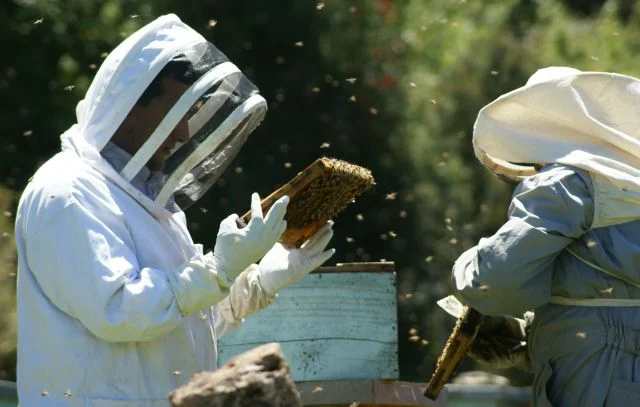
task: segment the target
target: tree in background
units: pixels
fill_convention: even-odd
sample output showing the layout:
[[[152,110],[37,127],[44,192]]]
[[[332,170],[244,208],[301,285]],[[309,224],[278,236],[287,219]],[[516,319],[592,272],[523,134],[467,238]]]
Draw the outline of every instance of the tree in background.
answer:
[[[9,209],[12,195],[12,191],[0,185],[0,311],[0,328],[0,374],[0,380],[15,379],[14,372],[16,360],[16,350],[15,345],[16,330],[15,318],[16,320],[15,299],[15,278],[16,250],[12,235],[9,231],[12,230],[11,219],[12,214]]]
[[[321,155],[334,156],[372,169],[378,185],[341,213],[334,228],[335,262],[392,260],[398,270],[400,367],[402,380],[426,381],[454,323],[434,303],[452,291],[449,278],[452,263],[460,253],[503,223],[511,189],[484,170],[475,160],[471,146],[471,129],[479,108],[499,95],[522,85],[537,68],[548,65],[570,65],[583,70],[609,70],[639,76],[637,2],[617,1],[579,3],[550,0],[464,1],[387,0],[317,1],[196,1],[74,0],[58,1],[10,0],[0,5],[0,34],[6,39],[0,70],[0,121],[5,135],[0,141],[0,185],[4,185],[0,201],[7,209],[0,225],[0,254],[5,263],[0,263],[0,290],[15,284],[15,261],[10,241],[17,197],[36,167],[59,148],[59,135],[74,122],[74,110],[106,53],[129,34],[161,14],[173,12],[212,41],[258,85],[269,104],[269,114],[215,188],[187,213],[194,239],[213,245],[218,222],[229,213],[247,211],[247,197],[255,190],[264,196]],[[0,330],[1,368],[6,378],[13,379],[15,328]],[[12,295],[0,295],[3,322],[14,320]],[[506,372],[524,384],[528,377]]]

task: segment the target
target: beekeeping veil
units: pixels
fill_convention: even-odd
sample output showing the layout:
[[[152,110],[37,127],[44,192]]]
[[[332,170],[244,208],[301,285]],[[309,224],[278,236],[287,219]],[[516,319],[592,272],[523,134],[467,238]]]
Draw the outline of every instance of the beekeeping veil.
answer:
[[[266,111],[266,102],[258,93],[257,89],[223,53],[174,15],[166,15],[155,20],[131,35],[110,53],[98,71],[84,99],[76,109],[78,122],[62,136],[63,148],[73,148],[96,169],[116,182],[156,215],[172,197],[182,210],[195,202],[211,187],[236,155],[248,136],[262,120]],[[117,174],[98,154],[106,145],[141,96],[157,75],[173,59],[189,65],[188,88],[162,119],[146,141]],[[131,180],[138,175],[174,129],[186,117],[188,121],[189,140],[172,150],[163,169],[164,179],[153,201],[131,186]]]
[[[629,76],[603,72],[585,72],[565,67],[550,67],[537,71],[524,86],[500,97],[481,109],[474,126],[473,144],[476,157],[494,174],[515,180],[519,180],[536,173],[536,165],[555,163],[570,165],[588,171],[592,178],[595,210],[592,227],[600,227],[640,219],[640,80]]]

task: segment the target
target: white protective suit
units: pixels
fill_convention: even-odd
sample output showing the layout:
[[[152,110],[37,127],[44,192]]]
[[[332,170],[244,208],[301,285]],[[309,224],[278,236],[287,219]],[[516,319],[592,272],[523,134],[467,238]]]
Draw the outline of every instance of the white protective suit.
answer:
[[[42,166],[25,189],[18,208],[15,231],[19,256],[18,289],[18,390],[21,406],[73,406],[94,407],[137,406],[168,406],[168,393],[188,380],[196,372],[216,369],[216,339],[230,326],[269,304],[275,298],[259,287],[256,264],[241,273],[234,285],[223,270],[217,270],[211,253],[203,254],[202,245],[194,244],[186,226],[182,205],[192,203],[212,185],[266,112],[266,103],[253,86],[215,47],[173,15],[160,17],[129,37],[107,57],[77,110],[77,123],[62,136],[62,151]],[[99,154],[157,73],[177,54],[193,62],[197,72],[190,86],[147,141],[120,172]],[[166,164],[163,186],[150,198],[130,183],[174,126],[194,105],[200,109],[189,120],[190,141],[173,151]]]

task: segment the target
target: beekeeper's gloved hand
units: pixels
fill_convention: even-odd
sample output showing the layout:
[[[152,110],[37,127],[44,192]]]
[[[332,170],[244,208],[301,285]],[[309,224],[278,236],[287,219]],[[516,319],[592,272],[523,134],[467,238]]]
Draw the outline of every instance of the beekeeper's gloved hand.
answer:
[[[326,261],[334,254],[335,249],[324,250],[333,235],[333,222],[329,221],[299,248],[276,243],[260,262],[258,277],[259,283],[264,291],[270,295],[274,295],[283,289],[297,282]]]
[[[251,198],[251,218],[246,227],[240,228],[236,225],[237,214],[230,215],[221,222],[213,253],[217,269],[225,273],[228,279],[232,281],[245,269],[262,258],[274,245],[280,238],[287,226],[284,217],[289,200],[288,195],[278,199],[272,206],[264,218],[258,193],[253,193]]]
[[[531,372],[531,363],[529,358],[527,342],[529,330],[534,316],[533,312],[526,312],[523,319],[507,316],[484,316],[478,333],[471,345],[468,354],[472,359],[495,368],[502,369],[513,367],[517,367]]]

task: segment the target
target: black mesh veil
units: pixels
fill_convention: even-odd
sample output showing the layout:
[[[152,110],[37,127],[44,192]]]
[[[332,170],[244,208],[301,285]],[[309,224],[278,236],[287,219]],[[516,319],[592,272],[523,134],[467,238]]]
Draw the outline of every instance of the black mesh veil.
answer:
[[[266,112],[266,101],[259,94],[258,89],[214,46],[209,42],[196,45],[174,59],[180,63],[186,63],[188,68],[181,71],[179,79],[189,87],[162,120],[155,130],[120,173],[130,182],[149,160],[162,146],[176,126],[186,119],[188,123],[188,140],[182,144],[178,143],[174,146],[167,159],[163,170],[164,182],[155,198],[156,203],[164,206],[172,197],[180,208],[184,210],[199,199],[217,180],[235,157],[251,132],[259,125]]]

